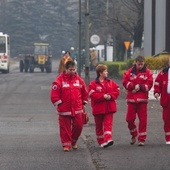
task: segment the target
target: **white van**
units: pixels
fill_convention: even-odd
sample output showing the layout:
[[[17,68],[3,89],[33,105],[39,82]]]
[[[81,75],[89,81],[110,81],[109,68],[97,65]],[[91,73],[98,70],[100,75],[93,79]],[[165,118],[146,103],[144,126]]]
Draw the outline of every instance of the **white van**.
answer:
[[[5,34],[4,35],[1,31],[0,34],[0,71],[3,73],[9,73],[9,69],[10,53],[10,40],[9,35]]]

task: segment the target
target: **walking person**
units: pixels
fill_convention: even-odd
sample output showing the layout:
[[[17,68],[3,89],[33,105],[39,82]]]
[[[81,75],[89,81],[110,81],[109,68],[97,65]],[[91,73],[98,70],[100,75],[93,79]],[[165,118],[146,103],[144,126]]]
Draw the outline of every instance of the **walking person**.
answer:
[[[131,138],[130,144],[133,145],[136,141],[138,138],[138,145],[143,147],[147,136],[147,114],[148,94],[149,90],[152,88],[153,83],[153,79],[151,71],[146,67],[145,62],[145,58],[142,56],[138,56],[135,61],[135,63],[133,67],[127,70],[124,74],[122,82],[124,87],[127,91],[126,97],[127,103],[127,107],[126,122],[127,120],[129,130],[132,137]],[[135,122],[136,118],[136,113],[139,119],[139,123],[138,130]]]
[[[96,133],[97,141],[100,146],[105,148],[110,146],[114,144],[112,137],[112,130],[114,114],[117,111],[116,100],[118,97],[120,92],[119,87],[116,83],[116,82],[110,79],[108,79],[108,75],[107,66],[102,64],[99,64],[96,68],[97,78],[89,83],[89,95],[91,99],[92,114],[93,114],[95,122],[95,129]]]
[[[84,80],[75,72],[76,68],[76,64],[72,61],[68,61],[65,65],[65,71],[62,72],[55,80],[52,84],[51,93],[50,97],[53,104],[56,108],[56,110],[59,116],[58,121],[59,119],[60,137],[64,152],[65,151],[69,151],[72,147],[73,149],[77,149],[77,144],[76,144],[78,139],[81,134],[83,126],[83,118],[82,120],[83,109],[84,105],[88,102],[88,93]]]
[[[155,80],[154,85],[154,95],[157,100],[160,96],[160,104],[162,107],[162,117],[164,124],[164,128],[166,144],[170,144],[170,59],[169,57],[168,63],[168,67],[167,67],[160,71]]]
[[[61,73],[65,70],[65,65],[67,61],[72,61],[73,60],[70,55],[70,52],[68,51],[66,51],[62,57],[61,57],[58,69],[58,73],[60,74]]]

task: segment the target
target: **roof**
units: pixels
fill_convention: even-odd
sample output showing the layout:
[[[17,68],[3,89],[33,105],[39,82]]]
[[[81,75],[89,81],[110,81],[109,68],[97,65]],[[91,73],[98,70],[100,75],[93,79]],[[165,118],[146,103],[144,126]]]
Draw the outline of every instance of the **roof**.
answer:
[[[34,43],[34,46],[49,46],[49,44],[47,43]]]
[[[165,51],[163,51],[160,53],[154,55],[153,57],[157,57],[161,55],[169,55],[170,53],[164,50]]]

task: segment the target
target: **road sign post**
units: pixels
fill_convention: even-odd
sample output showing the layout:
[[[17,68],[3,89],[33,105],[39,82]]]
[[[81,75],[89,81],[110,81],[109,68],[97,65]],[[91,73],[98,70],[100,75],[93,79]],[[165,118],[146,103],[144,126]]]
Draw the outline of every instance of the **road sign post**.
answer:
[[[128,60],[127,59],[127,52],[129,48],[130,45],[130,41],[124,41],[125,48],[125,50],[126,48],[124,61]]]
[[[94,35],[91,36],[90,40],[92,44],[97,45],[100,41],[100,37],[99,36],[94,34]]]

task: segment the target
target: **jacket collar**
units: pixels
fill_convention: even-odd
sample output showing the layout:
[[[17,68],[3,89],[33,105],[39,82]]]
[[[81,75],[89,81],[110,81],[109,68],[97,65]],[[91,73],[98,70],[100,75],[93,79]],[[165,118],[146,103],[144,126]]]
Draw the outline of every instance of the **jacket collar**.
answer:
[[[164,68],[162,72],[165,73],[167,73],[170,67],[165,67],[167,68]]]
[[[77,75],[76,71],[75,74],[69,75],[71,74],[66,74],[65,70],[62,74],[63,77],[66,78],[71,78],[69,77],[75,78]]]
[[[136,64],[134,64],[134,66],[132,68],[131,73],[136,74],[137,74]],[[144,65],[144,67],[138,72],[146,72],[146,65]]]
[[[96,77],[95,81],[96,83],[100,83],[99,78],[100,77]],[[109,79],[107,78],[104,79],[107,81],[109,81]]]

